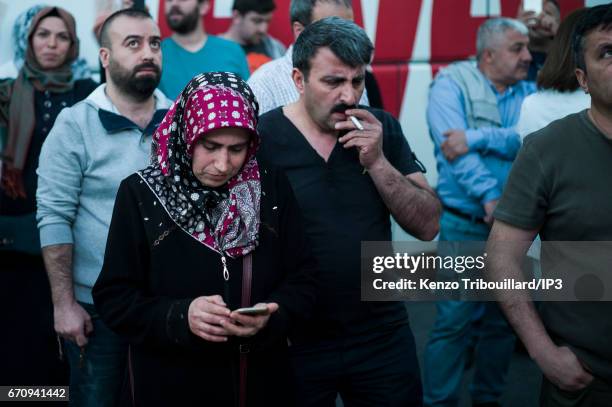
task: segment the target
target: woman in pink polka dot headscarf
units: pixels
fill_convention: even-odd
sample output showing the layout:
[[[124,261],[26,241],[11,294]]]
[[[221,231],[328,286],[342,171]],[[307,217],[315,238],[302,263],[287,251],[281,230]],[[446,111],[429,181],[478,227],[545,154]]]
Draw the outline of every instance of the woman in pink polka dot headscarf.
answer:
[[[316,264],[305,241],[299,210],[288,182],[283,174],[258,162],[256,154],[260,139],[256,129],[258,105],[252,92],[246,83],[232,73],[204,73],[193,78],[169,110],[153,138],[151,164],[122,182],[118,192],[107,244],[104,266],[93,292],[96,305],[108,326],[131,341],[130,360],[131,398],[139,405],[190,405],[197,402],[217,406],[293,405],[287,347],[292,325],[308,317],[314,304]]]

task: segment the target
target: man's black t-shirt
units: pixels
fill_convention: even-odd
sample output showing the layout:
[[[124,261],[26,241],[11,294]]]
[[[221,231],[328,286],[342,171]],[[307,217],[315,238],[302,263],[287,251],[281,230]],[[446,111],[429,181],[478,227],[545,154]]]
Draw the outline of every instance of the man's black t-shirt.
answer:
[[[338,142],[326,163],[300,132],[284,114],[281,107],[271,111],[261,117],[258,128],[263,141],[258,155],[262,161],[285,170],[303,213],[305,228],[320,266],[320,289],[317,313],[311,325],[296,327],[296,341],[312,342],[319,339],[364,333],[386,326],[407,322],[407,314],[402,303],[392,302],[360,302],[360,263],[361,241],[391,241],[390,213],[371,178],[361,165],[355,148],[346,149]],[[389,114],[379,109],[369,109],[383,125],[383,152],[390,163],[404,175],[416,172],[421,170],[401,130],[399,123]]]

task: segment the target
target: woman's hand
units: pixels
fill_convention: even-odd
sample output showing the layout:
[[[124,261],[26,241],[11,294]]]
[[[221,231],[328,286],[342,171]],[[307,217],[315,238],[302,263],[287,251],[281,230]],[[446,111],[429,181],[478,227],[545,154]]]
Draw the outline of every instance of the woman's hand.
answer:
[[[242,337],[249,337],[256,334],[267,325],[269,319],[271,314],[277,311],[279,307],[277,303],[259,303],[254,306],[264,306],[267,308],[267,312],[263,314],[255,316],[244,315],[236,312],[231,312],[229,320],[225,319],[221,324],[229,334]]]
[[[228,336],[232,334],[222,326],[229,322],[230,312],[220,295],[214,295],[212,296],[204,296],[196,298],[190,305],[188,311],[188,321],[190,329],[194,334],[210,342],[226,342]]]

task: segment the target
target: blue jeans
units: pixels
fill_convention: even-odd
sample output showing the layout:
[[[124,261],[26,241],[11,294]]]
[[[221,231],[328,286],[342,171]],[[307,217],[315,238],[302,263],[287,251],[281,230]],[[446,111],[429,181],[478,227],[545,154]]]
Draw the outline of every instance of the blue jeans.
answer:
[[[113,332],[102,322],[93,305],[81,303],[80,304],[91,316],[93,324],[93,332],[88,338],[88,342],[81,357],[81,350],[73,341],[65,341],[65,348],[70,367],[70,405],[77,407],[115,407],[118,403],[123,382],[126,377],[126,371],[128,343]]]
[[[504,389],[507,370],[514,350],[515,338],[513,331],[504,318],[497,304],[493,302],[440,301],[436,304],[437,310],[437,318],[426,346],[424,358],[424,406],[458,406],[463,373],[469,356],[469,348],[474,344],[474,361],[475,373],[470,389],[473,402],[479,403],[499,401]],[[490,228],[486,224],[472,222],[443,211],[440,232],[440,241],[486,241]],[[460,243],[446,246],[450,253],[437,253],[442,256],[463,254]],[[479,327],[475,333],[474,319],[479,319]]]

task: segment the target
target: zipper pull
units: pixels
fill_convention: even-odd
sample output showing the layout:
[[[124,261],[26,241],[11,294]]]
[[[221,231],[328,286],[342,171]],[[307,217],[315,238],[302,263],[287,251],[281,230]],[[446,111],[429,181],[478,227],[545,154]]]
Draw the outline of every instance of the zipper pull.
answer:
[[[223,276],[225,281],[228,281],[229,279],[229,272],[227,267],[226,260],[225,256],[222,253],[221,259],[223,267]]]

